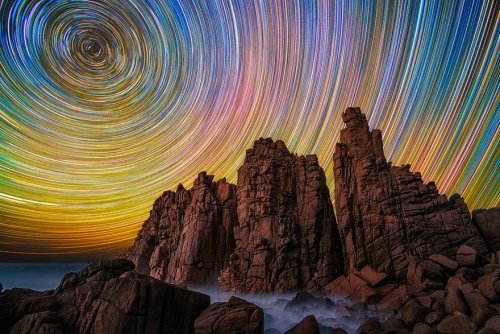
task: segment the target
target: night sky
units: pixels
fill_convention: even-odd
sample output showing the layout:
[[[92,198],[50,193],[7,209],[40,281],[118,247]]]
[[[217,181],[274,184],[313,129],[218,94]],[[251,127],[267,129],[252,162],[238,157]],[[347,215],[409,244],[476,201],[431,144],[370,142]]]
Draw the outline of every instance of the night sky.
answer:
[[[87,259],[115,255],[128,248],[155,200],[164,190],[175,189],[179,182],[189,188],[200,170],[236,183],[236,172],[252,142],[262,136],[283,140],[293,152],[304,154],[316,153],[327,175],[328,185],[333,193],[333,153],[342,125],[341,114],[347,106],[358,106],[366,113],[371,127],[382,129],[386,155],[395,165],[410,163],[413,171],[420,171],[425,181],[435,180],[442,193],[462,193],[471,210],[500,205],[499,181],[500,99],[500,1],[201,1],[0,1],[0,260]]]

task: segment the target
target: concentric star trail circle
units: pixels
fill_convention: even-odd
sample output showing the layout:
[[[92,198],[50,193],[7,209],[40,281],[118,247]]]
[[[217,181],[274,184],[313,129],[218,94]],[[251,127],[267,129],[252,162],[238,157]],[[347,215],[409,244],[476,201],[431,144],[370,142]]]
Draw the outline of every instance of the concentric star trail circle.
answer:
[[[499,206],[499,103],[500,1],[131,1],[5,1],[0,2],[0,121],[1,160],[0,189],[0,260],[18,256],[48,258],[57,253],[70,258],[87,258],[117,254],[130,244],[156,197],[180,183],[190,187],[195,176],[202,170],[233,182],[247,148],[260,136],[284,140],[292,151],[302,154],[316,153],[327,174],[328,184],[333,192],[332,155],[342,126],[341,113],[347,106],[359,106],[368,116],[371,126],[383,130],[386,155],[396,164],[410,163],[428,181],[434,180],[443,193],[462,192],[470,208]]]

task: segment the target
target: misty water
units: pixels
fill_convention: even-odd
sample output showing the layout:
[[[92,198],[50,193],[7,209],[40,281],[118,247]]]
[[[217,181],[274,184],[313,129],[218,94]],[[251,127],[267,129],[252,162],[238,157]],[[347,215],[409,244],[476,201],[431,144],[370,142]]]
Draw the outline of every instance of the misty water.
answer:
[[[190,287],[188,288],[210,295],[211,303],[227,301],[231,296],[235,295],[253,303],[263,308],[265,315],[265,324],[266,334],[283,333],[308,315],[313,314],[321,325],[327,327],[342,328],[350,333],[354,333],[356,329],[368,314],[365,310],[356,311],[348,301],[321,302],[314,304],[309,303],[286,307],[287,303],[292,300],[295,294],[263,295],[252,295],[220,293],[216,287]],[[4,289],[16,288],[29,288],[34,290],[43,291],[56,288],[66,273],[81,271],[88,263],[0,263],[0,282]]]

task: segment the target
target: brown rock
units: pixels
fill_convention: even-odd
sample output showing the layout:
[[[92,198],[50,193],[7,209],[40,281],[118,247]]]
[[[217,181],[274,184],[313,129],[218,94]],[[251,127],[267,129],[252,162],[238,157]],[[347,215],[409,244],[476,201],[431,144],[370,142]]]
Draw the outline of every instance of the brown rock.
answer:
[[[489,274],[483,276],[478,279],[477,283],[479,291],[487,298],[488,298],[491,303],[496,303],[500,302],[500,296],[499,292],[495,289],[495,284],[500,281],[500,269]]]
[[[448,273],[452,274],[456,271],[458,267],[458,263],[456,261],[452,260],[447,257],[443,255],[438,254],[434,254],[429,257],[429,260],[435,262],[445,269]]]
[[[445,315],[443,311],[441,310],[437,310],[439,311],[435,311],[428,313],[425,317],[425,323],[430,326],[436,325],[437,324],[443,319]]]
[[[229,255],[233,252],[235,245],[233,233],[233,227],[237,225],[236,199],[236,186],[225,181],[225,178],[213,183],[213,177],[203,172],[198,175],[191,190],[186,190],[180,184],[176,192],[168,191],[155,201],[150,216],[144,224],[134,244],[124,256],[134,262],[138,271],[152,276],[161,280],[177,284],[192,284],[215,283],[222,269],[229,264]]]
[[[92,333],[96,334],[117,333],[136,333],[192,333],[194,320],[209,304],[209,297],[200,293],[182,289],[132,271],[134,264],[127,260],[101,261],[90,265],[79,272],[65,275],[58,288],[50,294],[45,296],[37,295],[33,297],[28,295],[20,298],[12,309],[11,316],[13,323],[11,333]]]
[[[389,317],[389,318],[385,320],[382,324],[382,329],[384,333],[385,334],[408,334],[410,333],[409,329],[405,326],[404,322],[394,317]]]
[[[234,333],[245,334],[260,334],[264,332],[263,328],[264,322],[264,314],[261,308],[242,299],[232,296],[227,303],[216,303],[211,305],[203,311],[194,323],[194,334],[230,334]]]
[[[336,299],[341,299],[350,298],[354,302],[360,302],[365,304],[369,304],[379,300],[383,295],[377,290],[368,286],[367,282],[356,275],[352,274],[347,277],[342,275],[324,287],[323,290],[327,295]]]
[[[488,299],[482,295],[479,290],[474,287],[472,283],[468,283],[460,286],[459,288],[462,292],[465,300],[471,312],[471,319],[475,322],[478,327],[482,327],[487,320],[497,313],[490,307]]]
[[[415,323],[420,320],[421,320],[424,310],[422,306],[416,301],[412,299],[408,301],[398,313],[398,316],[400,313],[400,318],[404,323],[407,327],[412,328]]]
[[[370,287],[375,287],[381,283],[387,278],[387,274],[383,273],[380,273],[376,271],[371,266],[367,265],[368,266],[365,266],[361,269],[359,274],[361,278],[367,282]]]
[[[436,332],[435,330],[426,324],[422,323],[417,323],[413,328],[412,334],[435,334]]]
[[[318,334],[320,333],[319,326],[314,315],[308,315],[301,321],[296,325],[290,329],[285,332],[285,334]]]
[[[459,312],[457,312],[452,315],[446,317],[438,324],[437,329],[438,333],[443,334],[474,334],[476,331],[476,326],[467,316]]]
[[[417,264],[413,259],[409,259],[409,263],[407,277],[408,282],[418,287],[429,289],[440,289],[444,287],[444,282],[446,282],[446,275],[442,267],[438,264],[432,261],[424,260]]]
[[[382,312],[388,311],[392,311],[397,312],[402,306],[408,302],[411,297],[411,293],[409,287],[402,285],[383,298],[377,305],[377,309]]]
[[[470,217],[470,213],[459,196],[452,196],[450,200],[438,193],[434,183],[424,184],[419,173],[409,172],[409,166],[393,167],[385,159],[382,144],[381,132],[377,129],[370,132],[366,118],[358,108],[348,108],[342,116],[346,126],[342,131],[334,155],[335,197],[336,211],[342,236],[345,242],[346,268],[348,272],[355,271],[367,265],[384,272],[391,278],[401,280],[405,279],[408,266],[408,258],[412,256],[417,264],[435,254],[440,254],[454,259],[458,247],[464,243],[477,249],[482,254],[487,252],[486,247]]]
[[[289,152],[282,140],[274,142],[270,139],[260,139],[254,143],[253,149],[247,150],[245,161],[238,171],[237,199],[238,207],[238,225],[234,229],[236,244],[235,252],[231,257],[229,267],[225,269],[219,280],[222,290],[253,293],[294,291],[322,287],[339,275],[343,268],[340,238],[336,223],[323,169],[319,166],[316,156],[299,157]]]
[[[63,333],[57,312],[45,311],[43,312],[27,314],[17,321],[14,326],[10,329],[9,334],[63,334]]]
[[[361,325],[356,332],[356,334],[383,334],[384,332],[382,328],[382,326],[377,318],[375,318],[371,317],[364,321]]]
[[[464,314],[470,314],[469,309],[463,297],[462,291],[456,287],[449,287],[445,298],[444,305],[446,314],[452,315],[457,312],[460,312]]]
[[[467,245],[463,245],[458,248],[457,253],[457,263],[461,266],[473,266],[476,264],[477,258],[477,251],[473,248]]]
[[[425,295],[417,297],[418,302],[426,309],[430,309],[433,303],[433,300],[431,296],[427,295]]]
[[[488,328],[489,328],[500,333],[500,315],[496,315],[492,317],[487,321],[486,320],[485,327]]]
[[[500,208],[493,208],[485,210],[474,210],[472,213],[472,219],[475,224],[483,237],[486,243],[489,252],[493,253],[494,252],[500,251]]]

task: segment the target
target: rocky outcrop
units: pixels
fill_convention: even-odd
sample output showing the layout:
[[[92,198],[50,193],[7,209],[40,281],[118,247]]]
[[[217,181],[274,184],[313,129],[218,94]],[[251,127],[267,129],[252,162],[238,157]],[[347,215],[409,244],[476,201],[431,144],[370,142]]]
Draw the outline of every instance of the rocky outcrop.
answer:
[[[254,147],[247,151],[245,161],[238,171],[237,197],[238,213],[238,225],[234,230],[236,248],[230,259],[230,265],[223,273],[220,279],[221,290],[254,293],[296,291],[306,287],[323,286],[339,273],[343,267],[340,240],[324,174],[315,155],[303,156],[299,157],[289,152],[284,143],[262,138],[254,143]]]
[[[0,295],[0,310],[9,314],[0,325],[3,329],[10,329],[10,333],[26,334],[31,333],[93,333],[97,334],[118,333],[152,333],[192,333],[194,320],[209,304],[209,297],[203,294],[179,288],[133,271],[134,264],[127,260],[103,261],[90,265],[80,272],[67,274],[57,289],[38,295],[23,294],[15,298],[6,291]]]
[[[195,284],[212,283],[216,282],[221,270],[228,265],[228,259],[235,246],[233,227],[237,224],[236,205],[236,186],[225,181],[225,178],[213,183],[213,177],[201,172],[189,191],[180,184],[176,192],[168,191],[155,201],[149,217],[143,225],[134,244],[124,256],[134,262],[138,271],[167,282],[178,284],[190,283]]]
[[[194,326],[194,334],[230,334],[234,333],[245,334],[262,334],[264,330],[264,314],[262,309],[254,304],[233,296],[225,303],[215,303],[206,308],[196,320]]]
[[[340,141],[336,146],[334,156],[335,204],[345,252],[345,273],[358,270],[369,265],[379,272],[385,272],[391,279],[400,280],[406,279],[410,260],[417,266],[434,254],[443,255],[454,260],[458,247],[465,244],[475,249],[479,256],[485,255],[486,247],[471,219],[471,215],[460,196],[454,195],[449,199],[444,195],[440,195],[433,181],[425,185],[419,173],[410,172],[410,166],[395,167],[386,161],[383,150],[382,137],[380,130],[370,131],[365,115],[360,112],[359,108],[348,108],[342,116],[346,126],[341,132]]]

